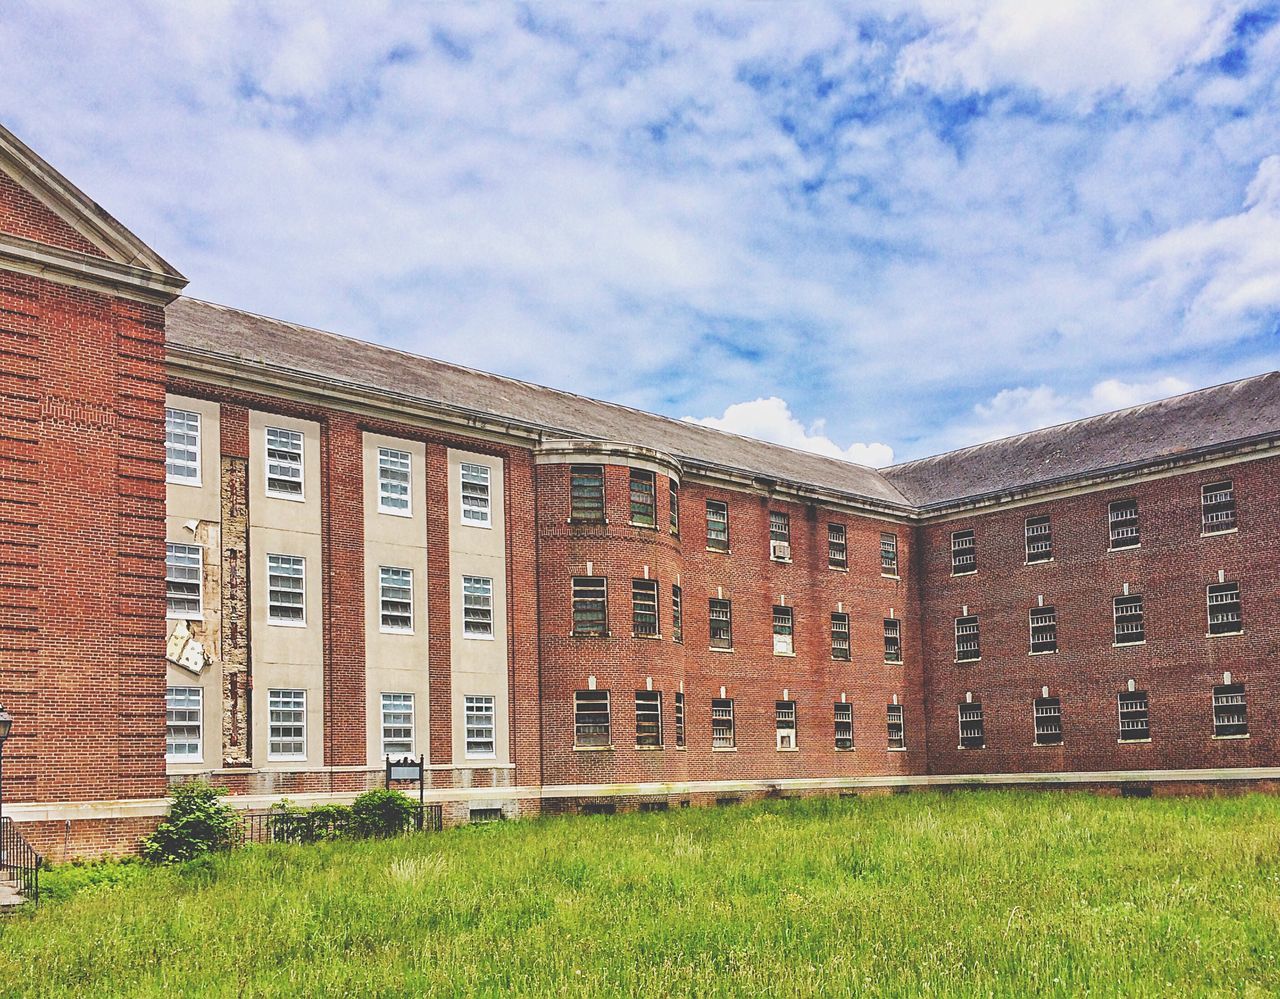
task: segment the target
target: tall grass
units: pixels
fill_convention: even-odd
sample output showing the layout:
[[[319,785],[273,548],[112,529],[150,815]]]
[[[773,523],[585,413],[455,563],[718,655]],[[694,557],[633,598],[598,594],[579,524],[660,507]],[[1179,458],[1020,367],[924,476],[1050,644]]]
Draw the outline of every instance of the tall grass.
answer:
[[[0,990],[31,995],[586,995],[1176,995],[1280,993],[1280,800],[1268,798],[1120,800],[1059,793],[973,793],[767,803],[757,806],[490,825],[391,841],[257,848],[86,890],[0,927]]]

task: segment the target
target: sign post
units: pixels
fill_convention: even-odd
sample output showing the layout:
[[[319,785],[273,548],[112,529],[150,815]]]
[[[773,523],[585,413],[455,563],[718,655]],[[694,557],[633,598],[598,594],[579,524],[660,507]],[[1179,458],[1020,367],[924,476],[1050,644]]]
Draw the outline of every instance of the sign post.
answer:
[[[385,787],[390,788],[391,781],[407,781],[416,780],[419,784],[419,807],[415,823],[419,832],[423,827],[425,808],[425,757],[420,755],[417,759],[406,757],[393,761],[390,756],[385,757],[386,767]]]

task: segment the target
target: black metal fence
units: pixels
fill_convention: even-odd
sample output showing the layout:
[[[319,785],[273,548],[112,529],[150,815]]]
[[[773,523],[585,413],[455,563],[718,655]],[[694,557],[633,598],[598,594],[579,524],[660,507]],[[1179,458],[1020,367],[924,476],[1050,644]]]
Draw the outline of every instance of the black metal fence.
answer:
[[[297,809],[241,814],[243,843],[313,843],[343,838],[352,834],[350,812],[344,809]],[[397,832],[401,835],[417,832],[436,832],[442,829],[442,806],[438,804],[414,804],[404,824]]]
[[[0,818],[0,878],[14,882],[18,887],[26,901],[36,905],[39,899],[39,869],[41,861],[40,855],[27,842],[18,831],[12,819],[7,816]]]

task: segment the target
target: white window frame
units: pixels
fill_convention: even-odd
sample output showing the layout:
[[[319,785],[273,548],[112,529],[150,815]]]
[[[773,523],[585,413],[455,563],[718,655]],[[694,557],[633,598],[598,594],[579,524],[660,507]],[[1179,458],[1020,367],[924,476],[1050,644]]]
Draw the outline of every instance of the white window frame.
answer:
[[[308,714],[307,707],[307,690],[298,688],[273,688],[268,690],[268,761],[305,761],[307,757]],[[277,736],[272,733],[278,727],[300,727],[302,751],[298,753],[284,753],[272,751],[273,743],[289,741],[296,741],[291,737],[287,740],[282,736]],[[293,722],[277,722],[273,716],[276,711],[299,711],[301,716],[300,726],[296,726]],[[284,695],[289,695],[289,706],[284,705]]]
[[[494,641],[496,624],[493,607],[493,577],[485,577],[462,575],[463,601],[463,638],[473,640]],[[488,633],[468,631],[472,619],[468,617],[468,609],[485,612],[488,616]]]
[[[467,759],[496,759],[496,698],[492,695],[464,695],[464,754]],[[487,742],[491,748],[487,751],[480,749],[472,750],[473,743],[480,744]],[[487,726],[488,738],[483,734]],[[476,734],[471,733],[474,728]]]
[[[461,462],[459,466],[460,523],[464,526],[490,529],[492,526],[492,470],[490,466],[471,462]],[[468,505],[467,484],[484,486],[484,502],[482,507],[476,503]],[[476,515],[469,517],[469,512]]]
[[[268,497],[295,502],[305,502],[305,459],[306,439],[303,431],[285,427],[267,426],[264,430],[264,452],[265,492]],[[289,435],[290,443],[296,437],[296,460],[289,458],[273,461],[271,454],[273,450],[286,454],[292,454],[292,448],[272,447],[270,442],[272,433],[279,435]],[[297,493],[272,488],[273,479],[281,481],[294,481],[293,474],[281,475],[273,474],[272,467],[274,463],[282,469],[296,469],[296,480],[299,486]]]
[[[268,626],[305,628],[307,624],[307,586],[306,557],[280,553],[267,553],[267,598]],[[274,615],[273,607],[277,606],[272,599],[273,588],[271,582],[273,559],[299,563],[301,567],[300,581],[301,607],[302,615],[300,619],[286,618],[279,618]]]
[[[403,517],[412,517],[412,453],[394,448],[379,446],[377,461],[378,508],[380,514]],[[400,496],[389,496],[388,487],[399,488],[401,483],[390,475],[401,471],[405,474],[404,489],[404,507],[388,506],[387,499],[400,499]],[[395,466],[395,462],[403,462],[404,469]]]
[[[637,749],[665,749],[665,734],[662,713],[662,695],[660,691],[645,691],[635,691],[635,711],[636,735],[635,744]],[[643,723],[651,723],[656,725],[656,734],[648,737],[657,741],[642,742],[640,729]]]
[[[982,749],[986,747],[985,738],[985,724],[982,706],[980,702],[966,702],[958,705],[958,716],[959,748],[963,750]],[[977,726],[977,732],[966,732],[966,723]],[[976,743],[966,744],[966,739],[972,740],[976,739],[981,740]]]
[[[711,704],[711,721],[712,747],[713,751],[728,751],[736,749],[736,734],[735,703],[733,698],[713,698]],[[719,735],[717,735],[717,722],[721,722]]]
[[[886,710],[886,720],[887,750],[894,752],[905,751],[907,747],[905,737],[905,713],[904,706],[899,704],[888,704]],[[901,745],[894,745],[895,739],[894,733],[895,727],[898,733],[896,740]]]
[[[834,749],[838,752],[847,752],[855,750],[852,704],[845,702],[835,702],[833,711],[834,731]],[[841,735],[841,726],[847,726],[847,737]],[[842,746],[841,742],[847,740],[848,746]]]
[[[1062,726],[1062,706],[1060,697],[1041,697],[1033,701],[1034,744],[1038,746],[1061,746],[1064,741]],[[1048,726],[1052,724],[1056,724],[1056,731]]]
[[[776,750],[781,751],[798,751],[798,714],[796,701],[792,700],[775,701],[775,730]]]
[[[203,550],[202,546],[173,542],[166,542],[166,619],[171,620],[203,620]],[[171,605],[174,595],[169,591],[170,583],[190,584],[190,580],[173,575],[173,567],[170,562],[170,556],[174,554],[176,549],[181,549],[183,554],[189,558],[194,554],[195,562],[195,580],[197,588],[195,596],[196,608],[192,613],[176,612]],[[193,568],[189,565],[182,568]]]
[[[379,574],[379,631],[384,634],[413,635],[415,627],[414,569],[406,567],[380,565],[378,570]],[[404,616],[388,611],[388,602],[399,603],[404,602],[388,597],[387,587],[400,588],[404,583],[397,582],[395,577],[388,578],[389,574],[403,574],[402,579],[407,582],[409,613],[409,624],[405,626],[388,625],[384,619],[388,616]]]
[[[415,695],[410,692],[381,692],[380,699],[381,746],[383,759],[389,756],[400,758],[414,756],[416,747],[416,728]],[[408,749],[389,752],[388,742],[397,742],[404,743],[404,739],[388,739],[388,728],[403,729],[408,728]],[[407,726],[403,724],[388,724],[388,714],[404,716],[407,712],[408,718]],[[402,699],[397,701],[388,699]]]
[[[203,763],[203,689],[197,686],[183,685],[166,687],[166,763],[178,764]],[[195,715],[194,727],[196,732],[194,753],[172,753],[171,748],[176,740],[170,739],[170,729],[179,724],[185,727],[191,727],[191,719],[185,719],[178,723],[171,715],[176,711],[194,711]],[[183,692],[182,696],[189,698],[194,692],[194,708],[190,702],[180,705],[171,704],[171,698],[179,696],[178,692]],[[185,745],[190,745],[192,740],[184,739],[180,742]]]
[[[771,608],[773,650],[773,654],[787,656],[794,655],[794,611],[790,606],[776,605]]]
[[[173,407],[166,407],[166,483],[198,487],[202,485],[202,464],[201,457],[202,435],[202,420],[199,412]],[[171,446],[191,450],[194,454],[194,462],[186,459],[175,460],[170,451]],[[191,418],[194,422],[194,427],[171,428],[170,422],[174,417]],[[195,443],[180,443],[169,440],[171,433],[193,434]],[[176,475],[168,469],[171,464],[176,466],[194,468],[193,476]]]

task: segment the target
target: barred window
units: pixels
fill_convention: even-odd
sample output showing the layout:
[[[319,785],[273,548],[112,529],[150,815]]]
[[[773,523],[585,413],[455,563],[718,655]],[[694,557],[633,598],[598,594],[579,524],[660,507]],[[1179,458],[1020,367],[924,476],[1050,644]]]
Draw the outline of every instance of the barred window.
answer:
[[[775,702],[776,747],[780,750],[792,750],[798,748],[797,737],[797,726],[796,703],[792,700]]]
[[[728,552],[729,548],[729,535],[728,504],[720,501],[707,500],[706,508],[707,536],[706,547],[712,550]]]
[[[775,606],[772,610],[773,632],[773,650],[775,654],[792,654],[794,650],[793,635],[793,615],[792,608],[783,606]]]
[[[982,706],[978,701],[970,703],[961,703],[958,707],[958,716],[960,743],[960,749],[971,749],[984,748],[984,726]]]
[[[734,700],[725,698],[716,698],[711,701],[712,731],[712,749],[729,749],[735,747]]]
[[[831,617],[831,652],[833,660],[849,661],[851,657],[850,628],[850,616],[846,613],[832,612]]]
[[[603,465],[572,465],[570,471],[571,519],[576,522],[603,522],[605,518],[605,493],[604,470]]]
[[[1226,684],[1213,687],[1213,716],[1215,737],[1238,737],[1248,735],[1245,689],[1242,684]]]
[[[305,607],[305,558],[298,556],[267,554],[268,582],[268,621],[273,624],[302,626],[306,624]]]
[[[633,616],[633,635],[640,637],[659,637],[658,599],[658,584],[656,580],[634,579],[632,586]]]
[[[202,547],[189,545],[168,543],[166,547],[166,581],[167,617],[174,619],[198,619],[202,617]]]
[[[685,748],[685,701],[683,692],[677,692],[674,696],[675,746],[679,748]]]
[[[574,692],[575,745],[579,747],[606,747],[611,745],[611,729],[609,691],[582,690]]]
[[[607,635],[606,600],[606,579],[602,577],[572,577],[573,634],[579,636],[603,636]]]
[[[839,524],[828,524],[828,548],[829,568],[846,569],[848,564],[846,526]]]
[[[835,749],[841,751],[850,750],[854,748],[852,704],[837,702],[834,706],[834,743]]]
[[[952,531],[951,538],[952,562],[952,574],[957,575],[977,572],[976,553],[976,539],[974,530]]]
[[[957,662],[969,662],[981,660],[980,627],[980,621],[977,615],[955,618],[955,657]]]
[[[199,485],[201,481],[200,450],[201,419],[199,413],[166,407],[166,482],[188,485]]]
[[[413,633],[413,571],[407,568],[379,566],[380,631],[390,633]]]
[[[303,760],[306,756],[306,691],[295,689],[270,689],[268,698],[269,705],[268,760]]]
[[[1239,634],[1243,630],[1240,584],[1235,582],[1210,585],[1207,589],[1207,603],[1208,631],[1210,635]]]
[[[661,693],[656,691],[637,691],[635,695],[636,729],[636,747],[662,748],[663,743],[662,734]]]
[[[1030,654],[1056,652],[1058,648],[1056,630],[1056,609],[1051,606],[1034,608],[1029,611]]]
[[[889,749],[905,749],[905,737],[904,714],[903,706],[890,703],[887,707],[887,733]]]
[[[1207,534],[1225,533],[1237,529],[1236,502],[1232,482],[1228,480],[1204,485],[1202,489],[1202,533]]]
[[[899,620],[894,618],[884,618],[884,662],[892,664],[900,664],[902,660],[901,637],[901,624]]]
[[[770,511],[769,515],[770,529],[770,540],[774,542],[790,542],[790,520],[788,512]]]
[[[1055,697],[1036,698],[1033,705],[1035,737],[1035,745],[1057,745],[1063,742],[1060,699]]]
[[[463,630],[464,637],[480,639],[492,639],[494,635],[493,604],[493,582],[491,577],[462,576],[464,609]]]
[[[671,592],[672,614],[672,637],[674,642],[683,643],[682,586],[672,584]]]
[[[1142,741],[1150,738],[1148,699],[1146,691],[1135,691],[1118,694],[1119,734],[1120,741]]]
[[[677,481],[673,478],[669,478],[669,523],[671,532],[678,536],[679,534],[679,487]]]
[[[896,533],[880,533],[881,570],[882,575],[895,576],[899,575],[898,554],[898,539]]]
[[[302,432],[267,426],[265,433],[266,447],[266,491],[268,495],[291,499],[302,499],[304,490],[303,463],[304,457]]]
[[[381,697],[382,756],[401,758],[413,755],[414,739],[414,695],[410,693],[394,693],[382,692]]]
[[[1040,516],[1026,519],[1024,528],[1026,560],[1028,564],[1053,560],[1051,525],[1050,516]]]
[[[1143,596],[1139,595],[1116,596],[1113,601],[1114,643],[1117,645],[1142,644],[1145,640]]]
[[[1127,500],[1110,503],[1108,511],[1110,550],[1121,550],[1140,546],[1140,538],[1138,504],[1136,500]]]
[[[409,452],[390,448],[380,447],[378,451],[378,512],[408,517],[411,511],[411,456]]]
[[[489,466],[465,462],[460,465],[461,520],[464,525],[482,527],[489,527],[491,523],[491,505],[490,488],[491,470]]]
[[[495,698],[490,695],[466,695],[464,699],[465,719],[465,755],[469,758],[491,758],[496,755],[495,742],[496,723],[495,718]]]
[[[711,648],[732,649],[731,601],[713,598],[709,602],[710,642]]]
[[[655,475],[650,471],[634,468],[630,470],[630,523],[650,527],[656,526],[656,498]]]
[[[200,687],[174,686],[166,688],[166,761],[174,763],[200,762],[202,758],[202,691]]]

